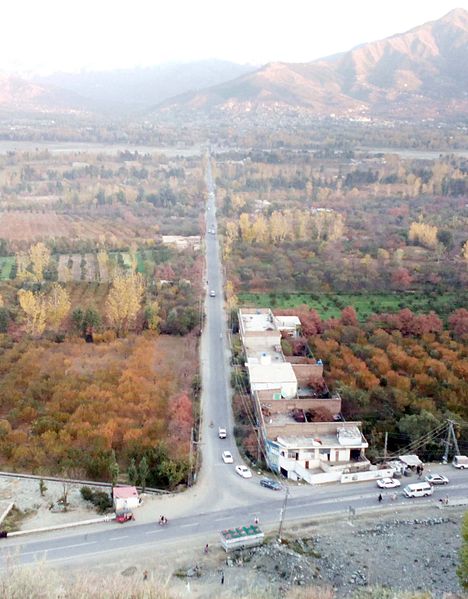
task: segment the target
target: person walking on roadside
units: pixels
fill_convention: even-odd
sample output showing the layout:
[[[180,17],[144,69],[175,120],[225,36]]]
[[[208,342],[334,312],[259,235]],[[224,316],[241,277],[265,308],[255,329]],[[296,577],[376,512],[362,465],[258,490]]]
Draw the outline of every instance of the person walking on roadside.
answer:
[[[379,494],[378,498],[378,502],[381,503],[383,499],[382,494]]]
[[[204,548],[204,553],[207,554],[208,554],[209,549],[209,545],[207,543]]]

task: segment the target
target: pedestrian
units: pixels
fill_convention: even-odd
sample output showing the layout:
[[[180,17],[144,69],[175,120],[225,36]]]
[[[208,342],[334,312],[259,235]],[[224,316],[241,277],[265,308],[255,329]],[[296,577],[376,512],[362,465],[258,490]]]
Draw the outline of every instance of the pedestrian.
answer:
[[[143,579],[145,582],[148,578],[148,572],[149,571],[145,570],[143,572]]]
[[[224,585],[224,570],[222,570],[221,573],[221,585]]]
[[[257,517],[255,517],[254,522],[255,525],[257,526],[259,523],[259,518]]]
[[[383,499],[382,494],[379,494],[378,499],[379,503],[381,503]]]
[[[204,548],[204,553],[207,554],[209,549],[209,545],[207,543]]]

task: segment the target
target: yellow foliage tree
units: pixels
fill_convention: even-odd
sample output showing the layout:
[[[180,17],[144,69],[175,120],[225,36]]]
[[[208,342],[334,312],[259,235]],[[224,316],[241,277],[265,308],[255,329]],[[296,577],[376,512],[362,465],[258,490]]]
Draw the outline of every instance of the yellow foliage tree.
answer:
[[[431,249],[435,249],[438,243],[437,236],[437,227],[423,223],[419,222],[414,222],[410,224],[409,235],[409,240],[414,243],[418,244],[424,247]]]
[[[254,238],[253,228],[250,221],[250,216],[246,213],[242,213],[239,218],[239,226],[242,240],[248,243],[252,242]]]
[[[46,301],[44,295],[41,293],[34,294],[31,290],[19,290],[18,295],[19,303],[25,314],[26,322],[26,329],[28,333],[34,336],[39,336],[44,332],[46,324]]]
[[[51,253],[49,249],[41,242],[40,242],[30,247],[29,253],[29,259],[31,264],[32,270],[35,280],[39,282],[43,280],[43,272],[50,260]]]
[[[125,334],[135,322],[138,312],[140,309],[144,291],[144,282],[141,274],[117,272],[113,278],[111,288],[108,295],[106,303],[106,314],[109,322],[116,330],[118,335]]]
[[[462,251],[462,255],[465,261],[468,262],[468,241],[466,241],[463,246]]]
[[[27,269],[29,265],[29,259],[27,253],[21,252],[16,255],[16,268],[17,266],[16,275],[17,279],[24,280],[31,276],[31,273],[28,272]]]
[[[58,330],[61,324],[70,311],[71,305],[70,298],[67,290],[57,283],[54,283],[51,288],[47,296],[46,305],[46,320],[53,330]]]

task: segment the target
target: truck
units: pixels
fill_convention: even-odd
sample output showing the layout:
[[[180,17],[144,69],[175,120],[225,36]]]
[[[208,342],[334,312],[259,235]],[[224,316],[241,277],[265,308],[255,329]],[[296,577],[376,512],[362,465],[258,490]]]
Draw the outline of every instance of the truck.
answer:
[[[454,467],[461,469],[468,469],[468,456],[459,455],[455,455],[453,459],[452,464]]]
[[[264,537],[264,533],[257,524],[253,524],[248,526],[243,526],[236,528],[227,529],[220,532],[221,542],[222,547],[228,552],[237,549],[243,549],[249,547],[257,546],[263,544]]]

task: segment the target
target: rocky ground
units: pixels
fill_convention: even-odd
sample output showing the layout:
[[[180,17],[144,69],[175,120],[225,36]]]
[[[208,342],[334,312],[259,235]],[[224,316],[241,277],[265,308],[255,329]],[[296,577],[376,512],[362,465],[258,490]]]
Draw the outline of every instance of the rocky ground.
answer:
[[[230,555],[218,554],[217,559],[178,567],[176,577],[189,586],[191,595],[199,597],[234,596],[249,596],[249,589],[270,597],[283,597],[294,588],[303,588],[310,585],[323,587],[323,597],[332,592],[338,598],[350,597],[358,591],[373,587],[383,587],[397,591],[429,591],[436,597],[462,596],[456,573],[461,536],[460,531],[463,510],[459,508],[437,509],[433,508],[417,514],[402,514],[398,517],[362,518],[354,521],[328,522],[288,533],[282,545],[273,540],[261,547],[234,553]]]

